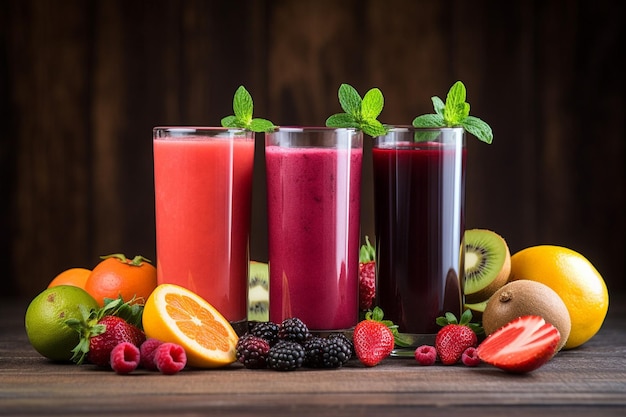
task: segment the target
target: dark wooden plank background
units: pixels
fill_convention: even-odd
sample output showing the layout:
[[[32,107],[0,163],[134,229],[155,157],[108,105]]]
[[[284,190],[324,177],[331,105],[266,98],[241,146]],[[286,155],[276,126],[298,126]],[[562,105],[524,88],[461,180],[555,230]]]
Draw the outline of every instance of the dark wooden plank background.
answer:
[[[451,84],[460,78],[466,84],[473,114],[488,121],[494,129],[495,141],[490,147],[470,137],[466,200],[467,227],[491,228],[506,237],[513,252],[531,245],[546,243],[568,246],[585,254],[603,274],[611,291],[624,290],[624,183],[625,95],[623,61],[625,48],[624,1],[556,0],[552,1],[376,0],[141,1],[133,0],[1,0],[0,5],[0,165],[1,173],[0,251],[2,294],[35,295],[56,273],[73,266],[93,267],[100,255],[118,252],[155,257],[151,131],[154,125],[179,124],[218,125],[221,117],[231,113],[231,95],[243,83],[254,96],[256,114],[280,124],[322,125],[329,114],[339,111],[336,91],[343,81],[363,92],[374,86],[381,88],[387,101],[380,120],[387,123],[410,123],[414,116],[431,111],[430,96],[444,96]],[[254,259],[266,259],[264,162],[257,158],[251,254]],[[364,171],[363,234],[374,235],[370,165]]]

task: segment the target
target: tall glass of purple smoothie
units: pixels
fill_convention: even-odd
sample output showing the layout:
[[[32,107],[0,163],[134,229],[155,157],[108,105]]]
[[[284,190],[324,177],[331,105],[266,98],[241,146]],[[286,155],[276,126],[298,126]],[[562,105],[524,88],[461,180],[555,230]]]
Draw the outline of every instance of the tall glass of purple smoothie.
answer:
[[[312,331],[347,330],[356,324],[358,317],[358,259],[360,240],[360,197],[363,144],[362,134],[359,130],[318,127],[282,127],[266,134],[265,148],[267,183],[269,262],[270,278],[270,320],[279,323],[288,317],[299,317]]]
[[[414,345],[434,343],[434,337],[440,327],[436,323],[436,318],[450,311],[459,318],[462,306],[462,283],[464,267],[463,237],[464,233],[464,195],[466,148],[463,128],[418,129],[411,127],[397,127],[389,130],[388,134],[375,138],[372,151],[373,157],[377,277],[377,304],[383,309],[385,316],[399,326],[398,330],[411,336]]]

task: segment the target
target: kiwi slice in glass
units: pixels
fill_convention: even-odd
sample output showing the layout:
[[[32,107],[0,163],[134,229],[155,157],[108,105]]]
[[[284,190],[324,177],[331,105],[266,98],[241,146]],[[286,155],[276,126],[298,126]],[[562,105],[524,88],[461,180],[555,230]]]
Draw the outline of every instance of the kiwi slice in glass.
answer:
[[[269,273],[268,264],[251,260],[249,265],[248,298],[248,308],[247,317],[248,321],[254,321],[259,322],[263,321],[267,322],[269,319]]]
[[[479,303],[486,300],[501,287],[507,283],[510,272],[510,254],[508,246],[505,240],[495,232],[484,229],[472,229],[466,231],[464,237],[465,257],[464,274],[464,286],[465,302],[469,304]]]

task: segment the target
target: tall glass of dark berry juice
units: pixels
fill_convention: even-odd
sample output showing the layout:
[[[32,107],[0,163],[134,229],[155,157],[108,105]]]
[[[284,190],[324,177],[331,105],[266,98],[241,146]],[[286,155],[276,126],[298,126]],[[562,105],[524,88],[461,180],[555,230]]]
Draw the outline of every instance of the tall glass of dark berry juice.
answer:
[[[397,323],[400,332],[409,334],[413,344],[434,343],[434,336],[440,327],[436,323],[436,318],[450,311],[459,317],[462,305],[461,283],[463,278],[464,193],[466,152],[463,128],[418,129],[411,127],[394,127],[387,134],[374,139],[373,157],[377,275],[377,304],[384,310],[385,317]]]

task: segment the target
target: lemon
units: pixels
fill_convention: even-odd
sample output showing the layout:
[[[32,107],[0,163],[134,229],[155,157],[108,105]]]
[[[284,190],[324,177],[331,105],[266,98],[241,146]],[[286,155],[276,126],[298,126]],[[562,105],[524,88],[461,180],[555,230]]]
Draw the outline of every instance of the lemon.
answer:
[[[228,321],[210,304],[192,291],[173,284],[160,284],[152,293],[144,306],[142,322],[146,337],[179,344],[186,350],[188,365],[201,368],[213,368],[227,365],[236,361],[236,347],[238,336]]]
[[[600,274],[587,258],[575,251],[564,247],[549,245],[541,245],[527,248],[515,253],[511,258],[511,266],[510,281],[524,279],[540,282],[550,287],[561,297],[569,312],[571,321],[571,332],[563,349],[570,349],[580,346],[589,340],[599,331],[607,314],[609,302],[608,292],[605,282]]]
[[[72,356],[71,350],[79,343],[79,335],[77,331],[67,326],[64,322],[70,318],[82,319],[79,305],[84,305],[87,309],[98,308],[98,305],[94,298],[81,288],[71,285],[59,285],[45,290],[38,295],[30,302],[25,315],[25,327],[28,338],[35,350],[43,356],[54,361],[69,361]]]

